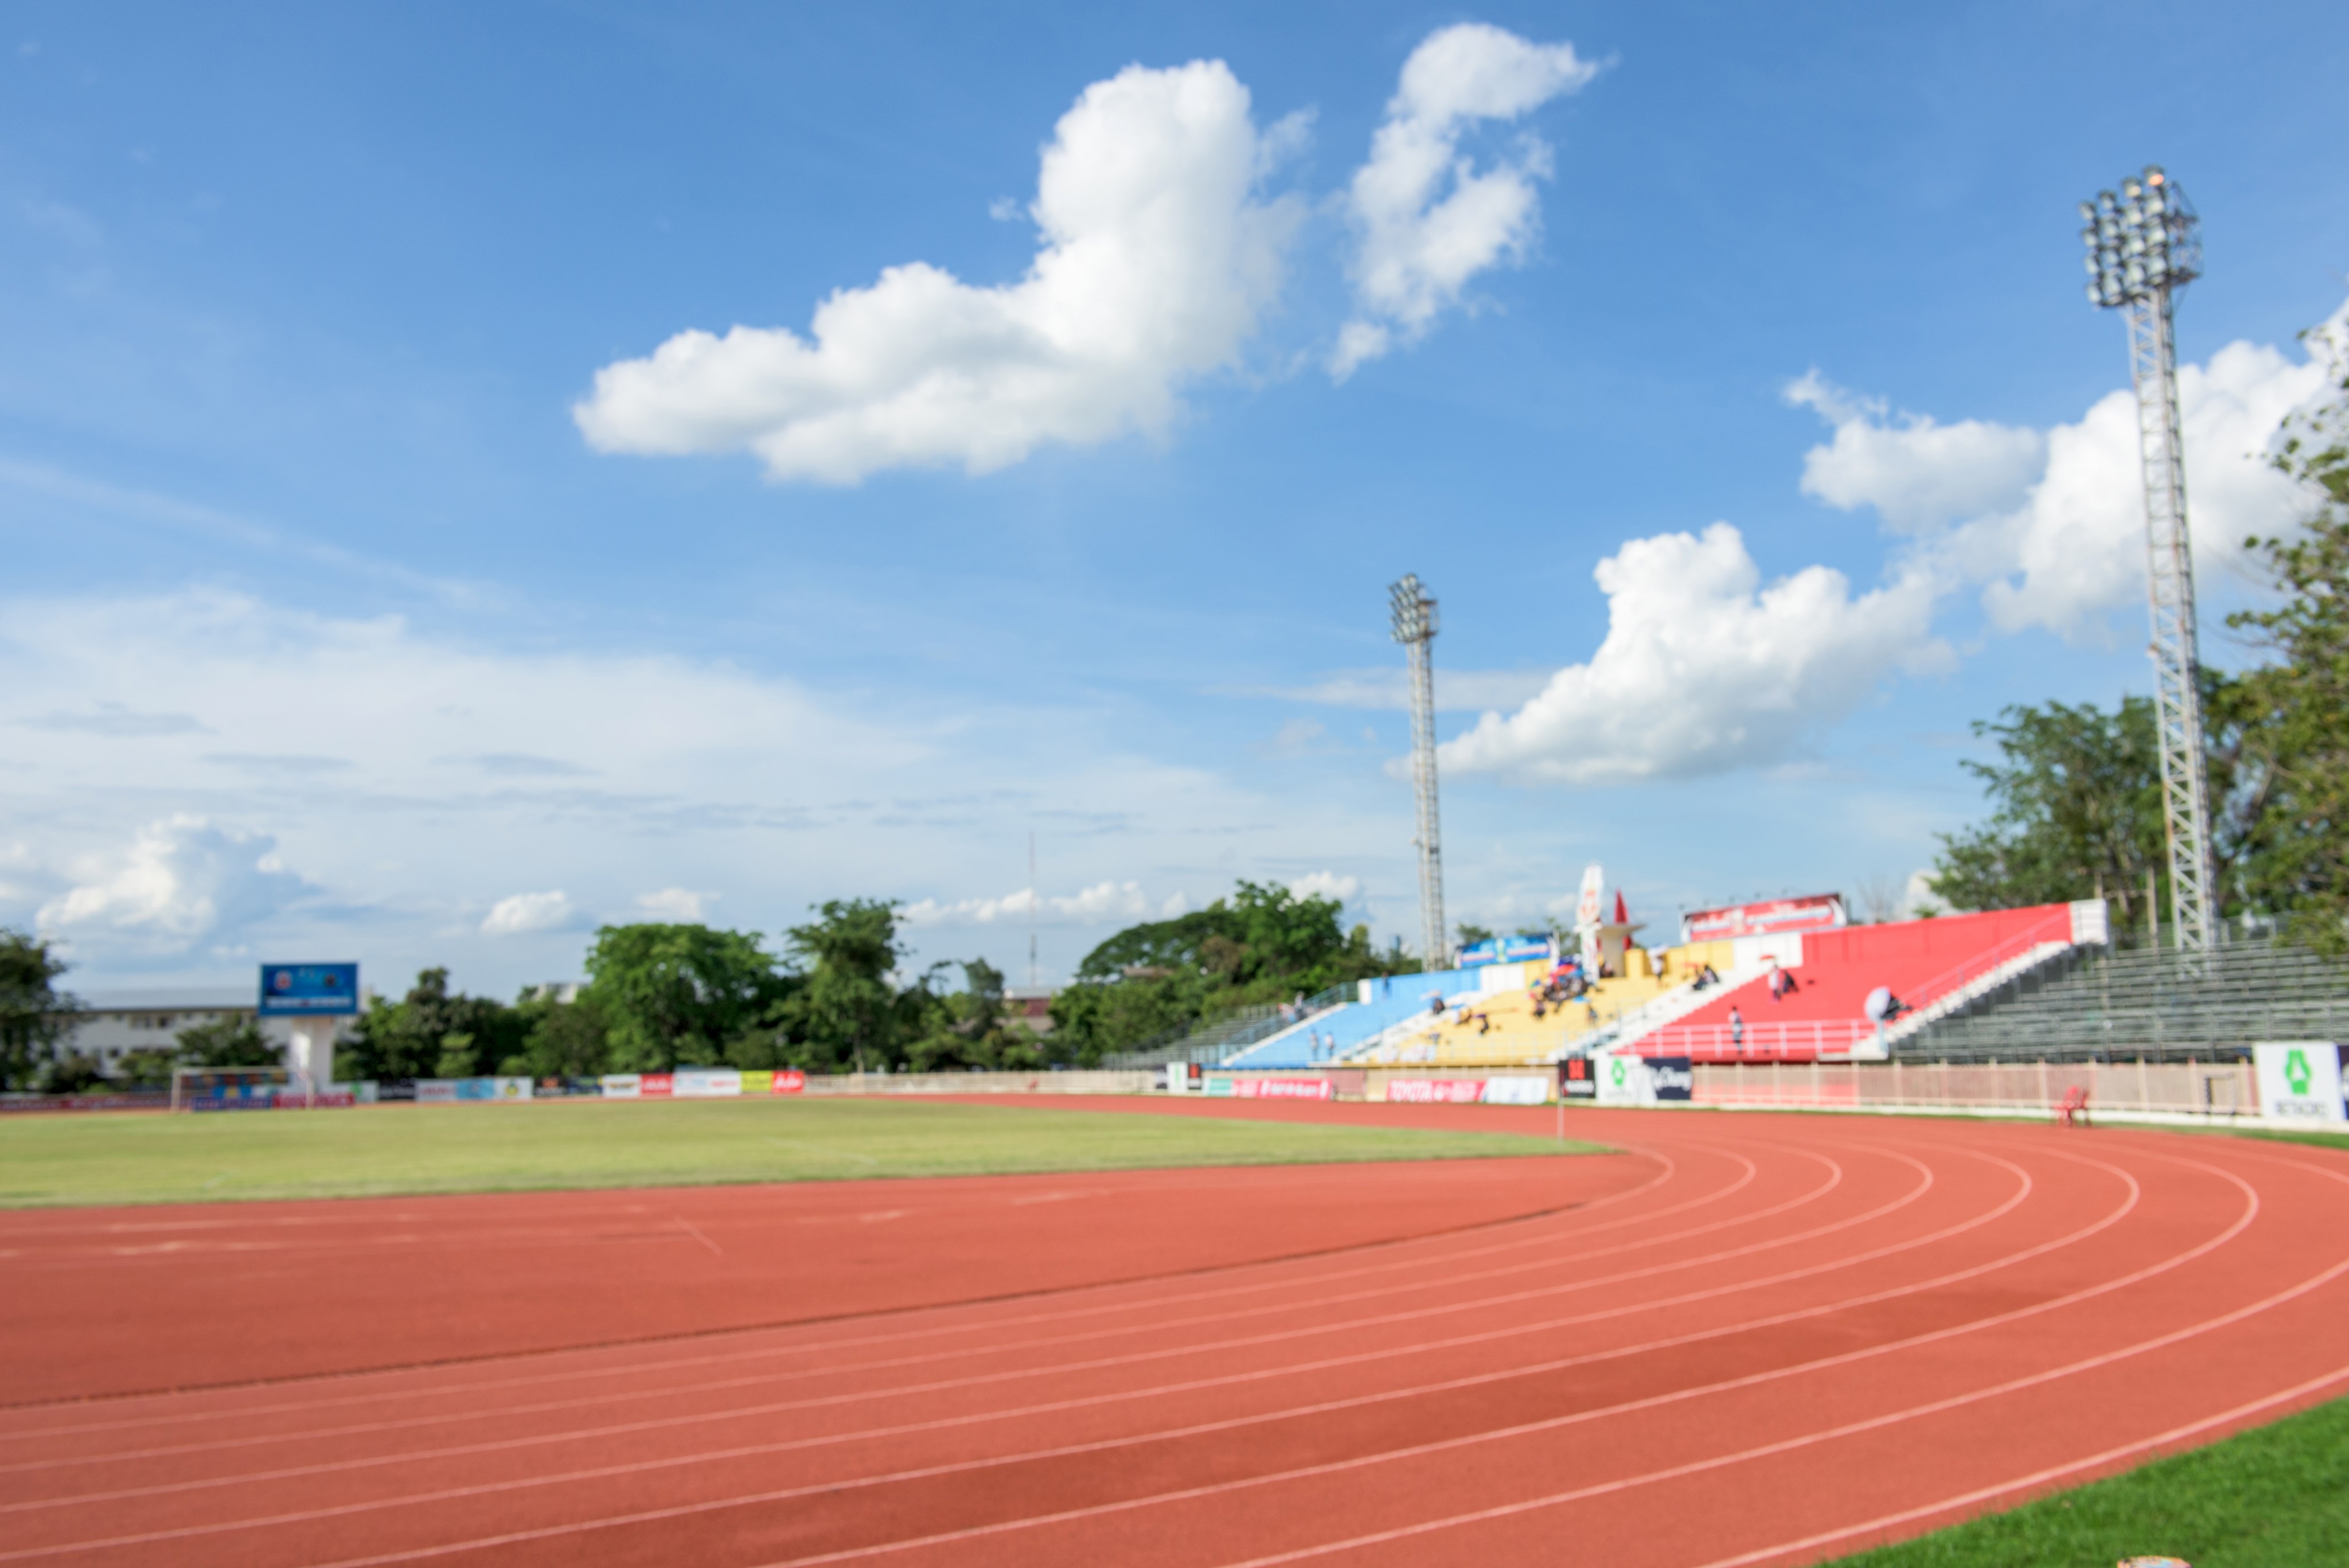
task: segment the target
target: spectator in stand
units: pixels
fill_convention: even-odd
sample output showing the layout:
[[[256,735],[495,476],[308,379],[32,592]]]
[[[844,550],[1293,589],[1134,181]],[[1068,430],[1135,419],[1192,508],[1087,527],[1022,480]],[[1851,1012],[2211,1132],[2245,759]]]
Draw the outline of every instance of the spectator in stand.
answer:
[[[1733,1049],[1742,1054],[1744,1033],[1744,1022],[1738,1007],[1733,1003],[1728,1016],[1728,1025]]]

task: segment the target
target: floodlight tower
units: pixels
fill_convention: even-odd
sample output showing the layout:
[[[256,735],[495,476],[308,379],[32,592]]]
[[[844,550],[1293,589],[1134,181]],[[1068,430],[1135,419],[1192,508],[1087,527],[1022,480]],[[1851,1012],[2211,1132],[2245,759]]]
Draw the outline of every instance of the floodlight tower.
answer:
[[[1444,909],[1432,678],[1432,640],[1438,628],[1437,604],[1414,574],[1408,574],[1390,587],[1392,639],[1406,647],[1409,658],[1413,736],[1413,774],[1417,806],[1417,832],[1414,843],[1419,857],[1423,971],[1433,972],[1449,966],[1449,950]]]
[[[2199,648],[2173,331],[2176,292],[2202,274],[2199,218],[2181,190],[2158,165],[2080,204],[2091,303],[2126,312],[2139,419],[2140,452],[2147,526],[2151,643],[2176,941],[2181,950],[2206,951],[2215,944],[2218,891],[2209,846],[2208,780],[2199,689]]]

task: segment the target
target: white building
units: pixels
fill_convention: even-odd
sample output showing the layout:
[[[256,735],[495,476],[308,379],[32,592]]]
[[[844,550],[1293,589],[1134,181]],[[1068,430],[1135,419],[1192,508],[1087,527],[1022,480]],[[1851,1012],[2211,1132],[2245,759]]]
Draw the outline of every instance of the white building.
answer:
[[[109,1073],[123,1054],[132,1050],[175,1050],[180,1033],[196,1026],[223,1022],[257,1022],[264,1039],[281,1049],[290,1041],[293,1019],[282,1017],[257,1018],[257,987],[182,986],[98,994],[83,998],[83,1010],[74,1016],[57,1048],[95,1057]],[[347,1035],[352,1019],[339,1019],[338,1039]]]

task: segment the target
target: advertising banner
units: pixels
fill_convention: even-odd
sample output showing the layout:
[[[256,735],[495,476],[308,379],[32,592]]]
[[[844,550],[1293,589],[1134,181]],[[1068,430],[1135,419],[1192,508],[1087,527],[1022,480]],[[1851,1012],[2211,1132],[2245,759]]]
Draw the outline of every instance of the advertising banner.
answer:
[[[1566,1058],[1559,1064],[1560,1096],[1567,1099],[1594,1099],[1598,1093],[1598,1079],[1593,1060],[1586,1055]]]
[[[1465,970],[1497,964],[1529,961],[1555,962],[1557,956],[1556,944],[1547,937],[1535,938],[1514,936],[1488,939],[1462,950],[1457,960],[1459,968]]]
[[[525,1076],[476,1077],[453,1081],[454,1099],[466,1102],[507,1102],[526,1101],[533,1096],[532,1080]]]
[[[673,1094],[673,1075],[668,1073],[650,1073],[638,1075],[638,1098],[670,1098]]]
[[[1483,1103],[1495,1105],[1540,1106],[1547,1103],[1549,1085],[1547,1078],[1532,1075],[1507,1075],[1490,1078],[1485,1081]]]
[[[1209,1074],[1203,1080],[1203,1093],[1211,1097],[1231,1097],[1235,1094],[1234,1078],[1228,1074]]]
[[[1689,1102],[1692,1099],[1693,1074],[1692,1059],[1686,1056],[1662,1056],[1645,1058],[1629,1054],[1611,1054],[1598,1059],[1598,1099],[1601,1105],[1643,1106],[1669,1102]]]
[[[1234,1097],[1251,1098],[1278,1098],[1327,1100],[1334,1097],[1334,1086],[1328,1078],[1318,1077],[1270,1078],[1241,1077],[1234,1080]]]
[[[1434,1104],[1473,1104],[1480,1101],[1485,1087],[1485,1079],[1390,1079],[1385,1085],[1385,1099],[1391,1103]]]
[[[633,1074],[604,1075],[600,1080],[602,1096],[607,1098],[625,1099],[640,1097],[640,1075]]]
[[[2266,1118],[2300,1124],[2322,1123],[2339,1124],[2349,1119],[2349,1108],[2344,1108],[2341,1048],[2329,1042],[2259,1043],[2252,1047],[2261,1112]]]
[[[1164,1064],[1164,1085],[1166,1092],[1178,1095],[1187,1093],[1190,1087],[1189,1064],[1177,1062]]]
[[[1827,894],[1790,898],[1689,912],[1682,917],[1681,940],[1684,942],[1720,940],[1790,932],[1821,931],[1847,925],[1846,909],[1839,895]]]
[[[769,1093],[775,1095],[802,1095],[806,1085],[805,1073],[797,1069],[778,1069],[773,1072]]]
[[[735,1097],[744,1093],[743,1074],[733,1069],[680,1069],[673,1075],[672,1092],[676,1098]]]
[[[458,1100],[458,1080],[421,1079],[414,1083],[414,1100],[419,1104],[451,1104]]]

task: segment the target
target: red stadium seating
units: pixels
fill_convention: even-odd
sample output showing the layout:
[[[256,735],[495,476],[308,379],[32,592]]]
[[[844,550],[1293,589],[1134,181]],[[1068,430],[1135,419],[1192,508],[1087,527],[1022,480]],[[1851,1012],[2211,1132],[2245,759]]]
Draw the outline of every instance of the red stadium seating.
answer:
[[[1700,1060],[1810,1061],[1822,1055],[1841,1056],[1869,1044],[1875,1029],[1864,1014],[1865,999],[1873,989],[1883,985],[1910,1009],[1924,1007],[2041,942],[2071,940],[2070,906],[2058,904],[1805,934],[1802,964],[1787,971],[1796,984],[1789,994],[1774,999],[1765,978],[1747,982],[1630,1046],[1641,1055],[1689,1055]],[[1743,1032],[1733,1031],[1729,1018],[1733,1006],[1743,1018]]]

